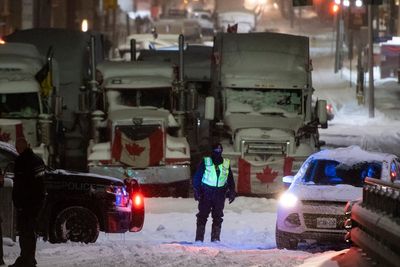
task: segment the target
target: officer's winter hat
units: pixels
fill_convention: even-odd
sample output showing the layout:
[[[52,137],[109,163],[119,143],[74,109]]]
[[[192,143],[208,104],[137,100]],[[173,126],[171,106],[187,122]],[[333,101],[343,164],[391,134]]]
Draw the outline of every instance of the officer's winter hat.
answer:
[[[215,151],[217,151],[221,153],[223,150],[222,144],[218,143],[216,143],[212,146],[212,150]]]

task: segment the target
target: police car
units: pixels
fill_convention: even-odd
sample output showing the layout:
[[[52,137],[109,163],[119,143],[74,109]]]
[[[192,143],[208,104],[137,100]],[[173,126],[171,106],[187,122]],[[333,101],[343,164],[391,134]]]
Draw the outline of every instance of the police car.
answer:
[[[44,239],[54,243],[70,241],[89,243],[96,241],[100,231],[111,233],[137,232],[141,230],[144,222],[145,207],[139,184],[135,179],[128,179],[124,181],[112,177],[86,173],[48,169],[44,178],[47,193],[46,200],[39,219],[38,232]],[[5,178],[5,186],[12,187],[13,163],[18,154],[14,147],[5,142],[0,142],[0,167]]]

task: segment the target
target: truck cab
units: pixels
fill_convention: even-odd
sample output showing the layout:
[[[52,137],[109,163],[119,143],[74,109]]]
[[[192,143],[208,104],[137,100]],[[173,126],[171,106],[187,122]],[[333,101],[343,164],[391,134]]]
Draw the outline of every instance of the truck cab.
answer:
[[[212,71],[212,89],[215,97],[217,122],[214,127],[218,133],[217,137],[224,145],[224,156],[231,159],[238,192],[244,195],[273,195],[283,191],[283,184],[280,178],[291,173],[299,167],[304,159],[313,152],[319,149],[318,127],[326,127],[326,102],[319,100],[317,104],[317,111],[312,106],[312,94],[314,90],[312,85],[308,38],[299,36],[273,33],[221,33],[216,36],[214,46]]]
[[[150,195],[164,195],[187,196],[189,188],[190,176],[190,149],[187,139],[182,134],[182,125],[179,120],[181,115],[174,111],[176,100],[173,84],[173,70],[169,64],[135,61],[133,62],[105,62],[101,64],[97,68],[101,77],[101,87],[104,94],[104,108],[105,120],[98,123],[94,130],[95,134],[90,146],[88,159],[90,172],[109,175],[122,178],[126,173],[137,178],[142,185],[143,193]],[[101,114],[100,110],[95,114]]]
[[[49,155],[48,146],[50,141],[46,129],[49,125],[49,120],[50,114],[46,114],[45,107],[47,104],[41,96],[41,90],[39,82],[35,79],[35,75],[39,72],[45,63],[44,59],[33,45],[18,43],[7,43],[0,46],[0,126],[2,130],[1,141],[14,142],[16,138],[24,136],[31,145],[34,151],[42,157],[47,164],[49,160]]]

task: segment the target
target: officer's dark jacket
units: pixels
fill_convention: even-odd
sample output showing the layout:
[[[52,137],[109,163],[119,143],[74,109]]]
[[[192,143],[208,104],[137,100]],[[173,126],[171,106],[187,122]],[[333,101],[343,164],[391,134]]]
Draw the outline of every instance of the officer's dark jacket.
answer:
[[[45,165],[41,158],[35,154],[33,152],[30,148],[26,148],[15,160],[14,173],[15,174],[12,195],[14,206],[17,208],[31,209],[32,208],[39,208],[42,206],[45,196],[44,176],[45,172]]]
[[[197,170],[193,178],[193,188],[199,192],[203,191],[202,190],[202,187],[211,187],[206,185],[202,182],[203,175],[206,167],[205,166],[204,159],[203,159],[198,166]],[[222,188],[224,191],[233,192],[235,191],[235,184],[232,172],[230,167],[229,166],[229,170],[227,182],[226,187]],[[215,166],[216,165],[222,164],[223,160],[222,156],[221,158],[217,160],[213,158],[213,162]],[[217,170],[217,175],[219,175],[219,173]],[[216,188],[214,189],[219,189],[217,188]]]

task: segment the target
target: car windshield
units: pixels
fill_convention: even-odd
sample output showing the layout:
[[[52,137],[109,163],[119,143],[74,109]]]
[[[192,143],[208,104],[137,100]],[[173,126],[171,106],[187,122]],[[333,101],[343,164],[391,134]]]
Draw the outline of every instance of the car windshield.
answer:
[[[113,90],[113,94],[109,94],[109,102],[115,102],[115,104],[132,107],[147,106],[152,106],[152,107],[169,109],[171,105],[170,98],[170,88],[149,88],[141,90],[129,90],[125,89],[117,90]]]
[[[299,116],[302,112],[302,106],[301,91],[297,90],[266,90],[240,89],[234,88],[236,89],[226,89],[225,94],[227,106],[227,111],[234,113],[247,113],[256,112],[265,115],[279,115],[287,117]]]
[[[37,117],[39,113],[40,107],[38,93],[34,92],[30,93],[6,94],[0,94],[0,113],[3,118],[21,118],[19,117],[28,118]]]
[[[364,182],[365,177],[370,177],[380,179],[382,166],[381,162],[360,162],[353,165],[349,165],[332,160],[324,160],[318,159],[311,162],[303,178],[303,182],[307,184],[314,185],[329,185],[346,184],[358,187],[362,187]]]

